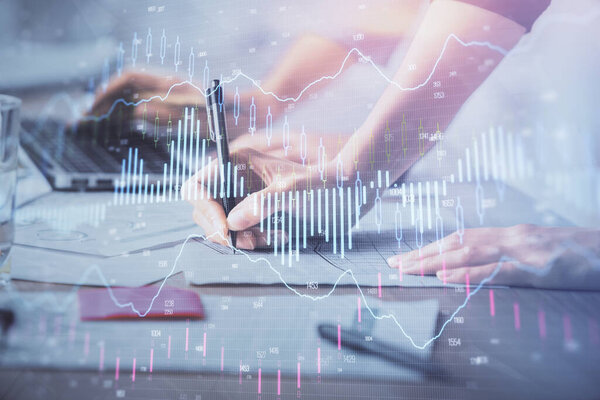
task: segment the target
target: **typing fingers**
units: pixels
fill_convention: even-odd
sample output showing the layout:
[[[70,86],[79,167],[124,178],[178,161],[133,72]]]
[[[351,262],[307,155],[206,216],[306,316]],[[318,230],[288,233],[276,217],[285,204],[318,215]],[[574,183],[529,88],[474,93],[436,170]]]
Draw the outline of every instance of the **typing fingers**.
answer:
[[[97,115],[107,113],[115,102],[119,99],[131,100],[136,92],[140,90],[154,90],[160,86],[162,78],[149,74],[130,72],[124,72],[121,76],[116,78],[103,90],[98,93],[90,112],[90,114]]]

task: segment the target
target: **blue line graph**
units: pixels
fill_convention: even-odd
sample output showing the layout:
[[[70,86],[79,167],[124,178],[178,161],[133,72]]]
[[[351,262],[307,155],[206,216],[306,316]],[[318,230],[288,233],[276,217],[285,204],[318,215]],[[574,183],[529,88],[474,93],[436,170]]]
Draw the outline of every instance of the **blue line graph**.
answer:
[[[569,14],[557,15],[543,19],[535,26],[535,34],[525,43],[509,53],[514,55],[524,53],[530,49],[540,36],[541,32],[554,24],[578,24],[587,25],[600,17],[600,7],[581,15]],[[38,132],[49,116],[49,111],[55,107],[61,101],[67,104],[74,118],[79,117],[79,106],[68,93],[63,92],[55,95],[48,102],[41,113],[44,117],[38,120],[37,128]],[[85,120],[95,120],[106,119],[119,103],[134,106],[157,99],[165,101],[173,88],[188,84],[194,87],[205,96],[202,90],[188,81],[184,81],[175,84],[168,90],[165,96],[154,96],[148,99],[143,99],[137,102],[127,102],[123,99],[116,100],[107,114],[99,116],[84,117]],[[422,87],[428,83],[442,57],[449,40],[453,38],[465,46],[484,46],[497,51],[506,56],[508,51],[500,47],[487,42],[476,41],[470,42],[465,42],[453,34],[447,38],[435,65],[427,80],[417,86]],[[356,53],[363,58],[389,83],[401,89],[403,88],[384,74],[381,70],[371,59],[366,57],[357,49],[353,48],[348,53],[336,74],[329,76],[325,76],[310,84],[312,86],[323,80],[332,80],[341,74],[350,55]],[[308,88],[307,86],[297,97],[283,99],[271,92],[265,92],[256,80],[239,71],[233,78],[224,80],[223,83],[230,83],[243,76],[250,81],[266,95],[271,95],[280,101],[298,101],[302,95]],[[117,65],[118,76],[122,72]],[[410,87],[404,90],[411,90]]]
[[[445,53],[451,40],[454,40],[464,47],[469,47],[473,46],[482,47],[486,47],[503,55],[507,54],[508,50],[486,41],[472,41],[466,42],[461,39],[455,34],[450,34],[446,39],[430,73],[422,83],[412,87],[404,87],[387,76],[370,58],[366,56],[357,48],[353,48],[349,51],[335,74],[323,76],[310,83],[301,90],[297,96],[283,98],[271,91],[265,91],[258,82],[258,81],[241,71],[235,74],[232,78],[226,79],[222,79],[220,85],[232,83],[239,78],[244,78],[249,81],[265,95],[271,96],[279,102],[298,102],[304,93],[312,87],[323,81],[336,79],[343,71],[350,57],[355,54],[366,60],[385,81],[403,91],[414,91],[423,87],[429,83]],[[109,109],[105,114],[98,116],[87,116],[82,119],[86,121],[98,121],[108,118],[118,104],[122,104],[126,106],[136,106],[156,100],[166,101],[173,89],[184,85],[188,85],[195,89],[203,96],[209,96],[201,88],[197,86],[190,80],[186,80],[172,85],[168,90],[164,96],[156,95],[133,102],[127,101],[122,98],[115,100]],[[217,86],[214,90],[218,90]]]
[[[388,314],[376,315],[369,305],[367,299],[352,270],[348,269],[341,274],[327,293],[319,296],[314,296],[302,293],[284,281],[279,271],[274,268],[269,260],[263,257],[254,258],[243,250],[237,249],[230,245],[231,248],[244,255],[252,263],[265,262],[268,266],[279,278],[285,287],[298,296],[314,301],[323,300],[332,294],[341,280],[347,275],[354,281],[367,309],[374,318],[379,320],[388,319],[392,320],[411,344],[418,349],[425,349],[442,335],[446,327],[466,306],[471,298],[487,283],[493,280],[498,274],[505,263],[514,262],[512,259],[503,257],[490,275],[484,279],[466,296],[464,300],[440,327],[439,332],[422,344],[415,343],[413,339],[405,330],[394,314]],[[296,102],[300,100],[307,90],[323,81],[336,79],[343,71],[348,61],[353,54],[363,58],[385,81],[403,91],[412,91],[420,89],[430,82],[442,59],[450,42],[453,40],[465,47],[475,46],[488,48],[503,55],[508,54],[506,50],[489,42],[475,41],[465,42],[456,35],[452,34],[447,37],[430,73],[424,81],[413,87],[404,87],[391,79],[369,58],[355,48],[349,51],[335,74],[321,77],[307,85],[294,97],[280,97],[276,93],[263,90],[258,81],[240,71],[232,77],[222,80],[222,84],[229,84],[240,78],[244,78],[250,82],[264,94],[272,97],[279,102]],[[72,289],[64,303],[63,307],[71,301],[75,295],[78,288],[83,285],[92,273],[97,273],[115,305],[121,308],[128,308],[142,318],[148,315],[168,279],[176,273],[178,262],[189,241],[198,238],[206,240],[216,234],[207,237],[200,235],[190,235],[185,239],[169,273],[161,282],[156,293],[152,298],[147,310],[138,310],[132,302],[121,303],[114,295],[111,285],[107,281],[99,267],[94,265],[86,270],[79,281]],[[173,84],[163,96],[157,95],[134,102],[129,102],[124,99],[119,99],[114,102],[106,114],[99,116],[86,116],[82,120],[101,120],[109,117],[119,103],[128,106],[135,106],[155,100],[166,101],[174,89],[185,85],[189,85],[205,96],[202,89],[189,80]],[[61,100],[69,104],[72,113],[76,114],[77,110],[70,98],[67,94],[59,94],[48,103],[44,110],[48,110]],[[548,274],[552,267],[551,263],[545,268],[536,268],[516,263],[517,267],[530,273],[542,276]],[[597,256],[574,242],[571,247],[582,254],[589,260],[597,260]],[[600,14],[597,8],[594,12],[583,17],[587,22],[594,19]],[[45,302],[48,296],[39,298],[41,304]],[[594,261],[594,268],[598,269],[598,263]],[[39,120],[38,128],[44,123]],[[58,300],[52,295],[55,304]],[[13,294],[13,290],[9,290],[9,294]]]
[[[327,298],[333,294],[341,280],[347,275],[351,277],[358,290],[366,308],[373,317],[378,320],[390,319],[396,324],[404,336],[415,349],[424,350],[442,335],[446,327],[467,305],[470,299],[482,289],[484,285],[495,278],[505,263],[516,261],[504,255],[498,262],[497,266],[489,276],[481,280],[477,286],[466,296],[464,300],[444,322],[436,334],[421,344],[417,344],[407,332],[394,314],[387,314],[377,315],[369,305],[368,300],[351,269],[346,270],[340,275],[327,293],[319,296],[314,296],[299,292],[285,281],[278,270],[274,268],[269,260],[263,257],[254,258],[246,252],[229,244],[230,249],[243,254],[250,262],[255,263],[263,262],[268,265],[269,269],[276,274],[285,287],[299,297],[315,301],[319,301]],[[94,265],[86,270],[77,284],[73,286],[62,305],[58,304],[56,297],[51,295],[40,296],[36,302],[24,303],[30,305],[40,303],[48,306],[47,298],[57,306],[55,308],[64,310],[69,303],[73,300],[79,287],[83,285],[93,272],[97,273],[115,305],[121,308],[128,308],[142,318],[148,315],[161,292],[168,279],[175,274],[179,260],[190,240],[199,239],[207,240],[216,235],[220,236],[223,240],[228,240],[219,231],[207,236],[196,234],[189,235],[182,244],[170,271],[161,282],[147,309],[143,311],[138,310],[132,302],[121,303],[115,296],[111,286],[107,281],[99,267]],[[515,267],[540,276],[546,275],[552,270],[553,262],[563,252],[564,248],[560,248],[555,251],[549,263],[543,268],[537,268],[516,262]],[[585,248],[573,242],[567,241],[568,248],[575,250],[589,260],[593,260],[592,267],[600,271],[600,263],[597,256]],[[10,282],[7,287],[9,295],[18,296],[13,289]]]

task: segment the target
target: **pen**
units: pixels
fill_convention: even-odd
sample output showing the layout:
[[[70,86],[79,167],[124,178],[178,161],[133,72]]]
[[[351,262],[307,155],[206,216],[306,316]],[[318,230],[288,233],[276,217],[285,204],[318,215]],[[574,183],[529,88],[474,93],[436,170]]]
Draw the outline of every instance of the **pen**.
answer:
[[[341,329],[341,343],[343,346],[353,350],[378,357],[388,361],[417,371],[429,375],[440,375],[444,373],[440,367],[433,365],[425,359],[416,355],[412,355],[405,350],[379,340],[366,341],[364,336],[355,330]],[[321,337],[330,342],[338,344],[338,326],[331,324],[319,324],[318,330]]]
[[[207,99],[206,101],[208,125],[211,133],[211,138],[216,142],[216,149],[219,167],[219,171],[222,189],[226,185],[225,172],[229,170],[230,159],[226,126],[225,109],[222,105],[222,98],[223,94],[222,87],[219,80],[213,80],[213,87],[206,90]],[[230,212],[235,206],[235,198],[227,196],[224,190],[220,190],[220,194],[225,215],[228,216]],[[230,230],[231,245],[235,247],[236,241],[236,233]]]

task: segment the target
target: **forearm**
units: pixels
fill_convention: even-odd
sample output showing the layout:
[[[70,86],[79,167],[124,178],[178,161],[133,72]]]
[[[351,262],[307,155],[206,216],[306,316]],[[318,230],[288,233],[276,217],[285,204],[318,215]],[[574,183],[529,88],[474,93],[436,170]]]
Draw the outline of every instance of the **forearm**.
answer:
[[[352,165],[358,157],[358,169],[364,171],[389,170],[392,179],[397,179],[436,142],[428,139],[438,130],[443,133],[461,107],[469,97],[491,73],[509,50],[516,44],[525,31],[522,26],[497,14],[470,5],[452,1],[437,1],[432,4],[415,37],[399,70],[393,78],[394,84],[390,84],[356,134],[343,149],[342,154],[344,165]],[[492,46],[481,45],[489,42]],[[470,44],[475,40],[479,44]]]
[[[347,54],[347,49],[335,41],[315,35],[306,35],[297,41],[269,75],[268,79],[263,82],[261,86],[265,91],[274,93],[280,98],[297,98],[301,91],[310,84],[323,76],[332,75],[338,72]],[[270,106],[273,114],[279,112],[290,103],[278,101],[270,96],[261,96],[261,101]],[[320,89],[331,80],[324,80],[310,87],[303,95],[304,98]],[[346,67],[356,62],[356,57],[350,57],[345,64]]]

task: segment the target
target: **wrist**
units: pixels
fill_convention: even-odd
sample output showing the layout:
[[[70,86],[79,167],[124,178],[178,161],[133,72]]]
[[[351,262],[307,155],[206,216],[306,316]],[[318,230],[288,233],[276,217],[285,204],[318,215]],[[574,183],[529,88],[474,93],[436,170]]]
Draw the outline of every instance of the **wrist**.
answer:
[[[352,176],[356,177],[357,173],[360,173],[361,180],[377,180],[380,172],[384,177],[387,171],[391,179],[395,179],[403,173],[402,168],[405,164],[402,156],[401,141],[400,135],[392,134],[392,130],[387,128],[386,123],[380,124],[375,119],[372,125],[366,125],[370,122],[368,118],[363,125],[355,133],[341,150],[339,154],[344,166],[344,171]]]

